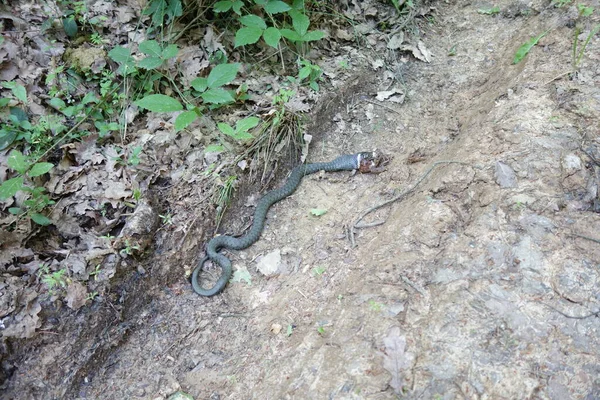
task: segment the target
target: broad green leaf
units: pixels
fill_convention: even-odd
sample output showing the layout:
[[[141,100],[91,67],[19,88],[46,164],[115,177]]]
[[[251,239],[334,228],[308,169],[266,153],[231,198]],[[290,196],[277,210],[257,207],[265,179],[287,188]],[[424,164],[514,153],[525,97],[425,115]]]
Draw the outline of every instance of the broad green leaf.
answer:
[[[265,11],[271,14],[275,14],[288,11],[292,9],[291,8],[290,6],[284,2],[279,0],[271,0],[265,5],[264,6]]]
[[[255,4],[262,6],[265,6],[268,2],[268,0],[254,0]]]
[[[249,44],[253,44],[257,42],[260,38],[263,32],[263,30],[259,28],[251,27],[244,27],[239,29],[236,33],[235,40],[235,47],[243,46]]]
[[[14,196],[23,186],[24,179],[23,176],[18,176],[8,180],[4,182],[0,186],[0,199],[5,199]]]
[[[9,155],[7,162],[8,166],[16,171],[21,174],[25,173],[29,167],[29,163],[27,161],[25,157],[21,152],[17,150],[13,150]]]
[[[0,150],[3,150],[13,143],[18,133],[12,130],[7,130],[3,129],[1,130],[0,131]]]
[[[300,41],[303,39],[302,38],[296,31],[283,28],[285,29],[280,29],[280,32],[282,36],[292,41]]]
[[[295,31],[301,36],[305,35],[308,29],[310,23],[309,19],[306,15],[301,12],[293,10],[288,13],[291,17],[293,26]]]
[[[44,226],[50,225],[52,222],[50,219],[43,215],[39,213],[32,213],[30,216],[33,221],[38,224]]]
[[[156,40],[148,40],[141,42],[139,45],[139,50],[143,53],[150,56],[160,57],[160,56],[162,52],[160,45]]]
[[[201,77],[195,79],[191,82],[191,86],[196,90],[200,92],[204,92],[208,87],[208,83],[207,78]]]
[[[193,111],[187,111],[180,113],[177,117],[174,124],[176,132],[180,131],[184,129],[190,125],[191,123],[195,121],[198,115]]]
[[[231,102],[234,102],[234,99],[229,92],[221,88],[217,88],[213,89],[210,89],[200,95],[205,102],[213,104],[223,104]]]
[[[21,208],[17,207],[11,207],[8,209],[9,213],[10,213],[14,215],[18,215],[22,212]]]
[[[63,28],[66,34],[71,38],[75,37],[77,34],[78,27],[75,19],[73,16],[69,16],[71,17],[63,18],[62,23],[63,21]]]
[[[25,87],[17,84],[12,90],[12,92],[18,100],[19,100],[23,103],[27,103],[27,95]]]
[[[311,41],[316,41],[322,39],[325,35],[323,31],[317,30],[315,31],[310,31],[306,33],[306,34],[302,36],[301,40],[306,42]]]
[[[11,99],[9,98],[0,98],[0,107],[5,107],[10,103]]]
[[[309,66],[305,66],[301,68],[298,73],[298,77],[301,81],[302,80],[310,76],[311,71],[311,67]]]
[[[109,57],[114,61],[120,64],[127,64],[133,61],[133,58],[130,50],[122,46],[116,46],[108,53]]]
[[[294,0],[292,4],[292,7],[297,10],[302,10],[305,8],[305,4],[304,0]]]
[[[239,18],[239,20],[244,26],[252,28],[258,28],[262,30],[266,30],[267,26],[265,22],[262,18],[258,16],[253,14],[248,14],[250,15],[245,15]]]
[[[240,63],[233,63],[231,64],[221,64],[214,67],[209,74],[207,80],[207,84],[209,88],[213,89],[227,84],[231,82],[235,78],[240,67]]]
[[[16,118],[16,122],[20,123],[24,121],[28,121],[28,116],[27,114],[22,108],[18,107],[11,107],[10,110],[10,114],[11,116]]]
[[[145,58],[138,62],[138,67],[148,70],[156,69],[162,65],[163,61],[161,58],[153,56],[149,56]]]
[[[108,53],[109,57],[120,65],[117,71],[119,73],[125,75],[135,72],[135,60],[132,56],[130,50],[126,48],[121,46],[117,46]]]
[[[81,104],[84,105],[90,103],[97,103],[99,100],[94,92],[88,92],[81,101]]]
[[[327,209],[311,209],[310,212],[313,215],[318,217],[324,215],[326,212],[327,214]]]
[[[232,1],[220,1],[216,3],[215,3],[213,7],[214,12],[219,13],[225,12],[229,11],[232,7]]]
[[[225,123],[218,123],[217,126],[220,131],[224,134],[229,136],[234,137],[236,133],[232,127]]]
[[[235,130],[237,131],[235,132],[246,132],[251,129],[257,126],[260,121],[260,119],[256,117],[252,116],[251,117],[247,117],[241,120],[237,121]]]
[[[536,45],[540,39],[544,37],[549,31],[546,31],[539,35],[540,36],[530,38],[527,42],[520,46],[515,55],[512,63],[515,64],[519,63],[524,57],[528,54],[532,47]]]
[[[240,141],[245,140],[254,139],[254,136],[249,133],[244,131],[239,131],[241,132],[236,132],[234,136],[233,136],[236,140]]]
[[[34,177],[42,175],[50,171],[54,166],[52,163],[44,162],[40,163],[38,163],[34,164],[32,168],[29,170],[28,175],[30,177]]]
[[[183,108],[179,101],[171,97],[165,95],[159,94],[152,94],[154,95],[149,95],[133,103],[139,107],[155,112],[168,112],[179,111],[183,109]]]
[[[220,153],[226,150],[224,146],[220,145],[208,145],[204,150],[205,153]]]
[[[177,56],[178,51],[178,47],[174,44],[169,44],[162,52],[162,53],[161,57],[166,60],[167,59],[173,58]]]
[[[235,0],[234,2],[233,0],[232,8],[236,14],[241,15],[241,8],[243,7],[243,3],[242,0]]]
[[[270,46],[274,48],[278,48],[279,42],[281,38],[281,34],[278,29],[273,27],[268,27],[263,33],[263,38],[266,43]]]

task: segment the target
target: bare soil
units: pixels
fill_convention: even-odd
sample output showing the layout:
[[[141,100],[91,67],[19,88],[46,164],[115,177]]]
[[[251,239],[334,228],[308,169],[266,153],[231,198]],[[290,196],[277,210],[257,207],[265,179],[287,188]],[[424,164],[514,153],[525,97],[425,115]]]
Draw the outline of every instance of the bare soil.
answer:
[[[141,265],[129,266],[130,278],[113,290],[125,299],[114,310],[110,304],[94,304],[91,312],[72,312],[40,338],[14,345],[11,363],[16,366],[2,399],[164,399],[180,389],[198,399],[600,399],[600,209],[598,193],[600,149],[600,37],[591,39],[578,72],[570,73],[575,11],[538,1],[531,3],[499,1],[500,15],[483,15],[476,11],[489,5],[479,2],[455,1],[435,4],[434,20],[422,26],[422,40],[433,55],[430,64],[406,56],[374,69],[380,55],[366,47],[347,48],[353,75],[333,85],[313,115],[310,161],[331,160],[339,154],[379,149],[392,158],[385,172],[375,175],[336,173],[306,177],[297,193],[272,207],[261,240],[247,250],[230,253],[235,269],[248,270],[251,281],[231,282],[221,295],[205,299],[193,293],[185,276],[201,256],[202,243],[212,235],[212,227],[198,211],[204,195],[186,185],[155,189],[158,209],[166,202],[180,221],[201,219],[185,233],[166,229],[155,234],[155,254]],[[385,221],[380,225],[356,230],[355,248],[346,234],[361,212],[410,188],[435,164],[434,170],[408,196],[367,216],[368,222]],[[247,226],[252,210],[244,193],[222,223],[225,232],[239,233]],[[511,63],[520,44],[546,30],[550,31],[520,64]],[[405,103],[379,102],[372,97],[378,92],[398,87],[405,91]],[[264,262],[277,268],[269,277],[256,270]],[[309,213],[314,208],[328,210],[320,218]],[[60,326],[77,326],[68,334]]]

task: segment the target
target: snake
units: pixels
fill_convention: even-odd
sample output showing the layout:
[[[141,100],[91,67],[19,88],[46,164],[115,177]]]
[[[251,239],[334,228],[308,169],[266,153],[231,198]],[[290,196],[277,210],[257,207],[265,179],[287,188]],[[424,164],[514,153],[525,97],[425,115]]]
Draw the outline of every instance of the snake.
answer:
[[[237,250],[246,249],[258,240],[262,233],[269,208],[274,204],[294,193],[300,184],[304,176],[321,171],[329,172],[349,170],[357,170],[361,172],[372,172],[377,165],[375,152],[360,152],[355,154],[345,154],[329,162],[319,162],[299,165],[293,169],[284,185],[265,194],[257,203],[251,228],[246,234],[240,237],[235,237],[226,235],[216,236],[209,241],[206,247],[206,255],[198,264],[192,273],[191,280],[193,291],[202,296],[213,296],[222,292],[232,275],[232,262],[224,255],[218,251],[222,249]],[[211,289],[204,289],[199,282],[199,276],[204,264],[209,260],[219,266],[222,271],[220,276]]]

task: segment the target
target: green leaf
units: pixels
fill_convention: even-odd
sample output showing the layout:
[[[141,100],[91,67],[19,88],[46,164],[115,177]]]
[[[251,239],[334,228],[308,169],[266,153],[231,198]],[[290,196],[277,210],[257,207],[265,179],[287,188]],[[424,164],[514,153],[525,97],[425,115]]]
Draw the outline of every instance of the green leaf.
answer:
[[[178,46],[174,44],[169,44],[162,52],[162,53],[161,57],[166,60],[166,59],[170,59],[176,57],[178,53]]]
[[[235,140],[241,141],[245,140],[254,139],[254,136],[249,133],[244,131],[239,131],[241,132],[236,132],[234,136],[233,136]]]
[[[202,99],[207,103],[216,104],[223,104],[227,103],[234,102],[234,99],[229,92],[221,88],[214,88],[216,89],[211,89],[201,94]]]
[[[180,113],[177,117],[174,124],[176,132],[180,131],[184,129],[190,125],[191,123],[195,121],[198,116],[195,111],[187,111]]]
[[[160,94],[152,94],[154,95],[149,95],[133,103],[139,107],[155,112],[168,112],[179,111],[183,109],[183,108],[179,101],[169,96],[164,95]]]
[[[263,33],[263,38],[266,43],[270,46],[274,48],[278,48],[279,42],[281,38],[281,34],[278,29],[273,27],[268,27]]]
[[[44,174],[50,171],[54,166],[52,163],[44,162],[40,163],[38,163],[34,164],[32,168],[29,170],[28,175],[30,177],[36,177]]]
[[[108,56],[114,61],[120,64],[128,64],[134,60],[131,54],[130,50],[122,46],[115,46],[110,52],[109,50]]]
[[[25,173],[29,167],[29,163],[27,161],[25,157],[21,152],[17,150],[13,150],[9,155],[7,162],[8,166],[16,171],[21,174]]]
[[[322,39],[325,35],[326,34],[322,31],[318,30],[314,31],[310,31],[306,33],[306,34],[302,36],[301,40],[306,42],[311,41],[316,41]]]
[[[296,10],[293,10],[288,13],[291,16],[294,29],[297,33],[301,36],[305,35],[308,29],[310,22],[308,17],[303,13]]]
[[[231,64],[221,64],[214,67],[211,71],[207,79],[207,84],[209,88],[213,89],[227,84],[231,82],[236,76],[240,67],[240,63],[233,63]]]
[[[285,29],[280,29],[280,32],[282,36],[292,41],[300,41],[303,39],[302,38],[296,31],[283,28]]]
[[[311,71],[311,67],[309,66],[305,66],[301,68],[298,73],[298,77],[301,81],[302,80],[310,76]]]
[[[141,42],[139,45],[139,50],[143,53],[150,56],[160,57],[160,56],[162,52],[160,45],[156,40],[148,40]]]
[[[216,3],[215,3],[213,7],[214,12],[219,13],[225,12],[229,11],[232,7],[232,1],[220,1]]]
[[[2,129],[1,131],[0,129],[0,150],[3,150],[13,143],[18,133],[12,130],[6,130]]]
[[[493,6],[495,7],[482,8],[477,10],[477,11],[479,14],[490,15],[498,14],[500,12],[500,8],[497,6]]]
[[[10,115],[15,117],[16,121],[20,123],[24,121],[28,121],[28,116],[26,112],[22,109],[18,107],[11,107],[10,110]]]
[[[129,74],[135,71],[135,60],[132,56],[130,50],[126,48],[121,46],[117,46],[111,50],[108,54],[111,59],[119,64],[120,66],[118,70],[118,73],[125,75]]]
[[[156,69],[162,65],[163,61],[161,58],[152,56],[150,56],[145,58],[138,62],[138,67],[148,70]]]
[[[313,215],[317,217],[321,216],[327,213],[327,209],[311,209],[310,212]]]
[[[208,87],[208,83],[207,78],[201,77],[195,79],[191,82],[191,86],[196,90],[200,92],[204,92]]]
[[[78,27],[75,19],[73,16],[69,16],[71,17],[63,18],[62,23],[63,21],[63,28],[66,34],[71,38],[75,37],[77,34]]]
[[[224,146],[220,145],[208,145],[204,150],[205,153],[220,153],[226,150]]]
[[[236,33],[235,40],[235,47],[245,46],[244,45],[256,43],[260,38],[263,32],[263,30],[259,28],[252,27],[244,27],[239,29]]]
[[[292,7],[297,10],[303,10],[305,7],[304,0],[294,0],[292,4]]]
[[[19,100],[23,103],[27,103],[27,95],[25,87],[17,84],[13,89],[12,87],[12,92],[18,100]]]
[[[266,30],[267,26],[263,18],[253,14],[248,14],[250,15],[245,15],[239,18],[239,20],[244,26],[252,28],[258,28],[262,30]]]
[[[44,226],[50,225],[52,222],[50,219],[43,215],[39,213],[32,213],[30,216],[33,221],[38,224]]]
[[[5,199],[14,196],[23,186],[24,179],[23,176],[18,176],[8,180],[4,182],[0,186],[0,199]]]
[[[11,99],[9,98],[0,98],[0,107],[5,107],[10,103]]]
[[[225,123],[218,123],[217,126],[220,131],[224,134],[229,136],[234,137],[236,133],[232,127]]]
[[[243,3],[242,0],[235,0],[234,2],[233,0],[232,8],[236,14],[241,15],[241,8],[243,7]]]
[[[540,39],[544,37],[549,31],[546,31],[539,35],[540,36],[530,38],[527,42],[520,46],[515,55],[512,63],[515,64],[519,63],[524,57],[528,54],[532,47],[536,45]]]
[[[271,14],[275,14],[288,11],[292,9],[291,8],[290,6],[284,2],[279,0],[270,0],[264,7],[264,8],[266,12]]]
[[[21,208],[17,207],[11,207],[8,210],[10,214],[17,215],[21,214],[22,211]]]
[[[88,92],[81,101],[82,106],[83,105],[91,103],[97,103],[99,100],[95,93],[93,92]]]
[[[238,132],[246,132],[253,128],[257,126],[260,121],[260,119],[256,117],[252,116],[251,117],[247,117],[241,120],[237,121],[235,131]]]

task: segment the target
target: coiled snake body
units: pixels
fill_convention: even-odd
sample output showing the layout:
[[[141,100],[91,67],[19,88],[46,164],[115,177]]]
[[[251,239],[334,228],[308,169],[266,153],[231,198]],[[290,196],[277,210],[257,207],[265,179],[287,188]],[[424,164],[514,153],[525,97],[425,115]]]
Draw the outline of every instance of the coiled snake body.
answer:
[[[232,274],[232,265],[229,259],[218,251],[223,248],[234,250],[241,250],[250,246],[258,240],[262,232],[268,210],[275,203],[289,196],[296,190],[304,176],[323,170],[329,172],[347,170],[358,170],[362,172],[370,172],[375,166],[375,153],[369,152],[362,152],[349,155],[343,155],[330,162],[313,163],[298,166],[294,168],[286,182],[282,187],[272,190],[260,199],[256,207],[252,226],[247,234],[238,238],[225,235],[215,237],[208,242],[206,249],[207,256],[199,262],[192,275],[192,288],[198,294],[204,296],[212,296],[218,294],[224,289]],[[208,259],[221,267],[222,271],[221,275],[212,288],[208,289],[201,288],[198,278],[199,274],[204,264]]]

